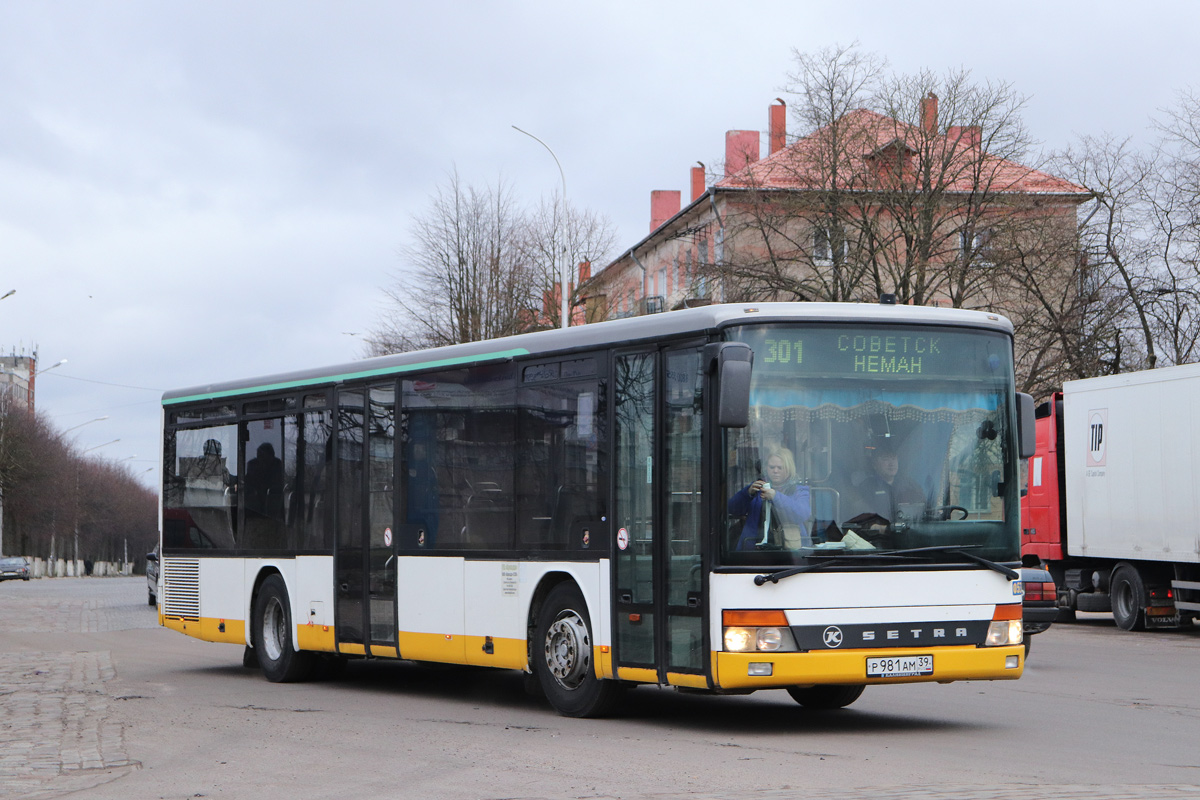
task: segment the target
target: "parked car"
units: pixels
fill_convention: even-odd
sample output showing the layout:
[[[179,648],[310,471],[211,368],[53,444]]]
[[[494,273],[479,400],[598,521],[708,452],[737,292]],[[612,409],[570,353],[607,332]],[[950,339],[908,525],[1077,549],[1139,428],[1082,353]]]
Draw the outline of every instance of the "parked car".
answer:
[[[1023,628],[1026,656],[1028,657],[1031,646],[1031,637],[1048,629],[1058,614],[1056,586],[1050,573],[1036,556],[1027,556],[1023,558],[1021,573],[1024,592],[1023,605]]]
[[[30,573],[29,562],[23,557],[13,556],[0,558],[0,581],[10,579],[21,579],[27,581],[30,579]]]
[[[146,554],[146,574],[148,590],[148,606],[157,606],[157,592],[160,569],[159,546],[156,544],[153,550]]]

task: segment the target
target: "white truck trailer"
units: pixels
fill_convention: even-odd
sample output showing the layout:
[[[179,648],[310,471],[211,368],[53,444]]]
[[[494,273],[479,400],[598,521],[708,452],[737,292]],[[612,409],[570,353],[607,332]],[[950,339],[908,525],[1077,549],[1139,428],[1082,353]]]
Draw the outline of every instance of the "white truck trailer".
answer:
[[[1036,412],[1037,454],[1029,461],[1028,492],[1023,504],[1023,553],[1038,555],[1049,567],[1058,587],[1058,606],[1065,612],[1111,610],[1118,626],[1126,630],[1189,624],[1200,612],[1200,363],[1069,382]]]

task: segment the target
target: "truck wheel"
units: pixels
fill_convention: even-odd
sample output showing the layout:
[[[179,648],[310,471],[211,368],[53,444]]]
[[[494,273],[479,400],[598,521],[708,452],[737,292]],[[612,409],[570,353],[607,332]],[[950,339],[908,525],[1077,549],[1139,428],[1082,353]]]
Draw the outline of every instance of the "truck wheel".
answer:
[[[859,698],[865,689],[864,685],[820,685],[809,687],[788,687],[787,691],[794,700],[805,708],[816,710],[830,710],[839,709],[849,705]]]
[[[541,608],[532,650],[533,666],[546,697],[560,714],[571,717],[590,717],[603,716],[611,711],[620,694],[620,687],[616,682],[597,679],[593,665],[593,643],[588,612],[582,595],[574,583],[566,582],[553,587]]]
[[[1135,567],[1125,564],[1114,571],[1110,580],[1110,596],[1113,616],[1117,626],[1124,631],[1145,630],[1145,609],[1148,603],[1143,580]]]
[[[292,642],[292,621],[287,590],[283,579],[276,573],[266,578],[260,588],[254,604],[252,623],[252,646],[265,676],[270,682],[294,682],[304,680],[309,676],[312,666],[312,654],[295,651]]]

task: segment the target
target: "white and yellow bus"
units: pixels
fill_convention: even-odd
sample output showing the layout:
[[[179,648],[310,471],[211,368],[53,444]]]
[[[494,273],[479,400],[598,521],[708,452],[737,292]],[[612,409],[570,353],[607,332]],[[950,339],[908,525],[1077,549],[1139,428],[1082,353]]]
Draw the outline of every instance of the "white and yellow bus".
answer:
[[[358,657],[493,666],[532,673],[557,711],[575,717],[605,714],[623,690],[645,683],[730,694],[781,687],[807,707],[845,707],[870,684],[1019,678],[1022,668],[1018,461],[1032,444],[1032,400],[1014,391],[1011,324],[995,314],[889,305],[768,304],[712,306],[364,360],[341,366],[189,388],[164,395],[161,624],[202,640],[243,644],[271,681],[295,681]]]

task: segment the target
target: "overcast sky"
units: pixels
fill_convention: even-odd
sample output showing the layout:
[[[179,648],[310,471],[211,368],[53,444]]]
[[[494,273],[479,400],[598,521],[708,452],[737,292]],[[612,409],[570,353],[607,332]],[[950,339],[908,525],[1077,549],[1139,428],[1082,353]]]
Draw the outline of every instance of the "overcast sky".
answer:
[[[1013,2],[1002,4],[907,2],[462,2],[441,4],[389,2],[0,2],[0,293],[17,290],[0,304],[0,351],[39,352],[41,367],[69,360],[37,381],[37,407],[82,448],[129,465],[147,485],[157,485],[159,398],[168,389],[353,360],[362,354],[361,337],[381,312],[381,288],[405,267],[399,256],[414,216],[451,169],[478,186],[504,177],[530,205],[559,188],[559,174],[547,151],[510,127],[518,125],[550,144],[562,163],[569,201],[610,217],[623,250],[648,233],[651,190],[687,188],[690,165],[721,162],[726,129],[766,129],[767,107],[782,91],[795,49],[806,51],[857,41],[901,72],[967,67],[976,79],[1007,81],[1028,98],[1025,123],[1046,151],[1066,146],[1077,133],[1149,136],[1147,121],[1188,85],[1200,88],[1200,60],[1194,55],[1200,5],[1192,2]]]

